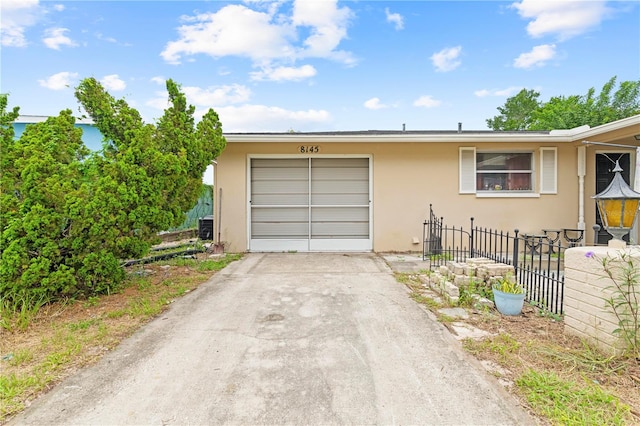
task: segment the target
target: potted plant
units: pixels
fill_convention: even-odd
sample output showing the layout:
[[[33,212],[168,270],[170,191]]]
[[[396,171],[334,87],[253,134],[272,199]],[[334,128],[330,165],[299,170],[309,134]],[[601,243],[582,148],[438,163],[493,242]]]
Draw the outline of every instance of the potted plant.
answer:
[[[524,304],[525,294],[524,287],[516,281],[512,275],[507,275],[495,281],[492,287],[494,297],[494,301],[497,309],[501,314],[513,316],[520,314]]]

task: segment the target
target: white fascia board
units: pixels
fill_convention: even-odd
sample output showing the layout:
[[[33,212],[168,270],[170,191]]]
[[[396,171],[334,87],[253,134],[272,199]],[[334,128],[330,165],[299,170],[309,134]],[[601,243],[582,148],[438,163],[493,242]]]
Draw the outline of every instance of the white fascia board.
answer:
[[[572,134],[572,141],[580,141],[587,138],[599,135],[603,133],[620,130],[621,129],[629,128],[638,134],[640,134],[640,114],[639,114],[609,123],[587,129],[586,130],[581,127],[576,128],[578,131]]]
[[[293,143],[308,144],[331,143],[466,143],[493,143],[497,142],[520,143],[570,143],[574,139],[567,135],[553,136],[547,134],[511,134],[489,133],[487,134],[413,134],[403,135],[399,134],[387,135],[373,135],[369,134],[355,135],[349,135],[331,134],[327,135],[275,134],[224,134],[228,143]]]

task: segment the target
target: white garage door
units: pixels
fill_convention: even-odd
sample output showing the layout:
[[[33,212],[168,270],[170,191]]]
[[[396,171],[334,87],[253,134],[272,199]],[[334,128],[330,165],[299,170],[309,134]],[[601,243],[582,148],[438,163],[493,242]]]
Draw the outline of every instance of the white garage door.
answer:
[[[293,158],[281,159],[251,158],[250,163],[250,251],[370,251],[372,247],[370,227],[370,189],[369,158]]]

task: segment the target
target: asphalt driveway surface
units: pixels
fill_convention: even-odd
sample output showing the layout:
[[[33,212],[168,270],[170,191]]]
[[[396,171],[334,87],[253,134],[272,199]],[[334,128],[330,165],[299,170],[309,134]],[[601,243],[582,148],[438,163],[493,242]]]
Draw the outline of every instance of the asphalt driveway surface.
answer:
[[[214,276],[211,280],[172,305],[169,310],[142,329],[95,365],[66,380],[13,420],[13,424],[159,425],[210,424],[290,424],[294,425],[367,424],[534,424],[509,394],[468,355],[442,325],[410,298],[405,287],[397,282],[385,262],[375,254],[250,254]]]

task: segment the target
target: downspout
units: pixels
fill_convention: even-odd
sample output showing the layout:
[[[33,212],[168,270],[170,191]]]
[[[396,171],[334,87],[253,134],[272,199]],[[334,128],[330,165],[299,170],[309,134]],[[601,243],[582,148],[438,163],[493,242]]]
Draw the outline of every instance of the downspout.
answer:
[[[577,229],[585,230],[585,190],[584,186],[586,170],[586,146],[578,146],[577,167],[577,172],[579,180],[579,201],[578,218]]]

